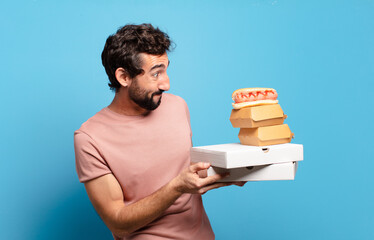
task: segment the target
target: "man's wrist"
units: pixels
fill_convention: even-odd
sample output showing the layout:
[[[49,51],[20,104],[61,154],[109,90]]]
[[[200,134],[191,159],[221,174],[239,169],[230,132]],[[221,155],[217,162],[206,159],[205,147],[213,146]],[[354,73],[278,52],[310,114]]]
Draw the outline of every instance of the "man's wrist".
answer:
[[[183,193],[182,188],[180,182],[181,181],[177,178],[180,176],[178,176],[176,177],[169,182],[168,185],[167,185],[170,192],[178,197],[180,197]]]

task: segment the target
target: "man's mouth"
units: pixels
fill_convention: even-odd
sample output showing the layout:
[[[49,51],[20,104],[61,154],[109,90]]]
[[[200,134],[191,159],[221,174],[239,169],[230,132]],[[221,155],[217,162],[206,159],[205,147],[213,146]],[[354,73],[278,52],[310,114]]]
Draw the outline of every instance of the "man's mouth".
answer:
[[[164,91],[160,90],[159,91],[152,93],[151,98],[153,99],[154,96],[161,96],[163,92]]]

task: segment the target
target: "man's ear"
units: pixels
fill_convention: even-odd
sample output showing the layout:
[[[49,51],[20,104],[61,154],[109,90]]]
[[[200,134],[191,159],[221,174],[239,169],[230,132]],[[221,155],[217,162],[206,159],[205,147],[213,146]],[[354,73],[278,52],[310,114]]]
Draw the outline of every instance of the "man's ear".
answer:
[[[117,68],[115,72],[115,76],[118,82],[124,87],[130,86],[129,85],[131,81],[131,79],[126,71],[122,68]]]

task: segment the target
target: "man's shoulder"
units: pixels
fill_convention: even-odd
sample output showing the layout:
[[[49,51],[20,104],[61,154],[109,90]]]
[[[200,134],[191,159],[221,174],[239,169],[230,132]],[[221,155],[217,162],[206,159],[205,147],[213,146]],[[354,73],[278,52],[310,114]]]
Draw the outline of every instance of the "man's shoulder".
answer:
[[[81,125],[79,129],[75,131],[75,133],[79,133],[80,132],[84,133],[88,135],[92,135],[90,133],[95,130],[100,129],[103,124],[105,121],[105,107],[98,112],[96,113]]]
[[[176,104],[181,104],[186,105],[186,101],[181,97],[180,96],[169,93],[164,93],[165,97],[165,100],[168,102]]]

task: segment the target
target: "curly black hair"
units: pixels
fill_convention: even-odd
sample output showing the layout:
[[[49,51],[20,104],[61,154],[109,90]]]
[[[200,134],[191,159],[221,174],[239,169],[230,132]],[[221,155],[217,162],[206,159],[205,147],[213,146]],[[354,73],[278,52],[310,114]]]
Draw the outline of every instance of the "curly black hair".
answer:
[[[110,81],[108,84],[111,90],[118,91],[121,86],[114,75],[117,68],[124,68],[131,78],[133,78],[145,71],[141,67],[142,63],[139,54],[142,53],[146,53],[154,55],[162,55],[167,52],[169,52],[172,42],[167,34],[163,32],[158,28],[154,28],[151,24],[142,24],[140,25],[126,25],[118,29],[116,33],[108,37],[101,55],[102,63]]]

